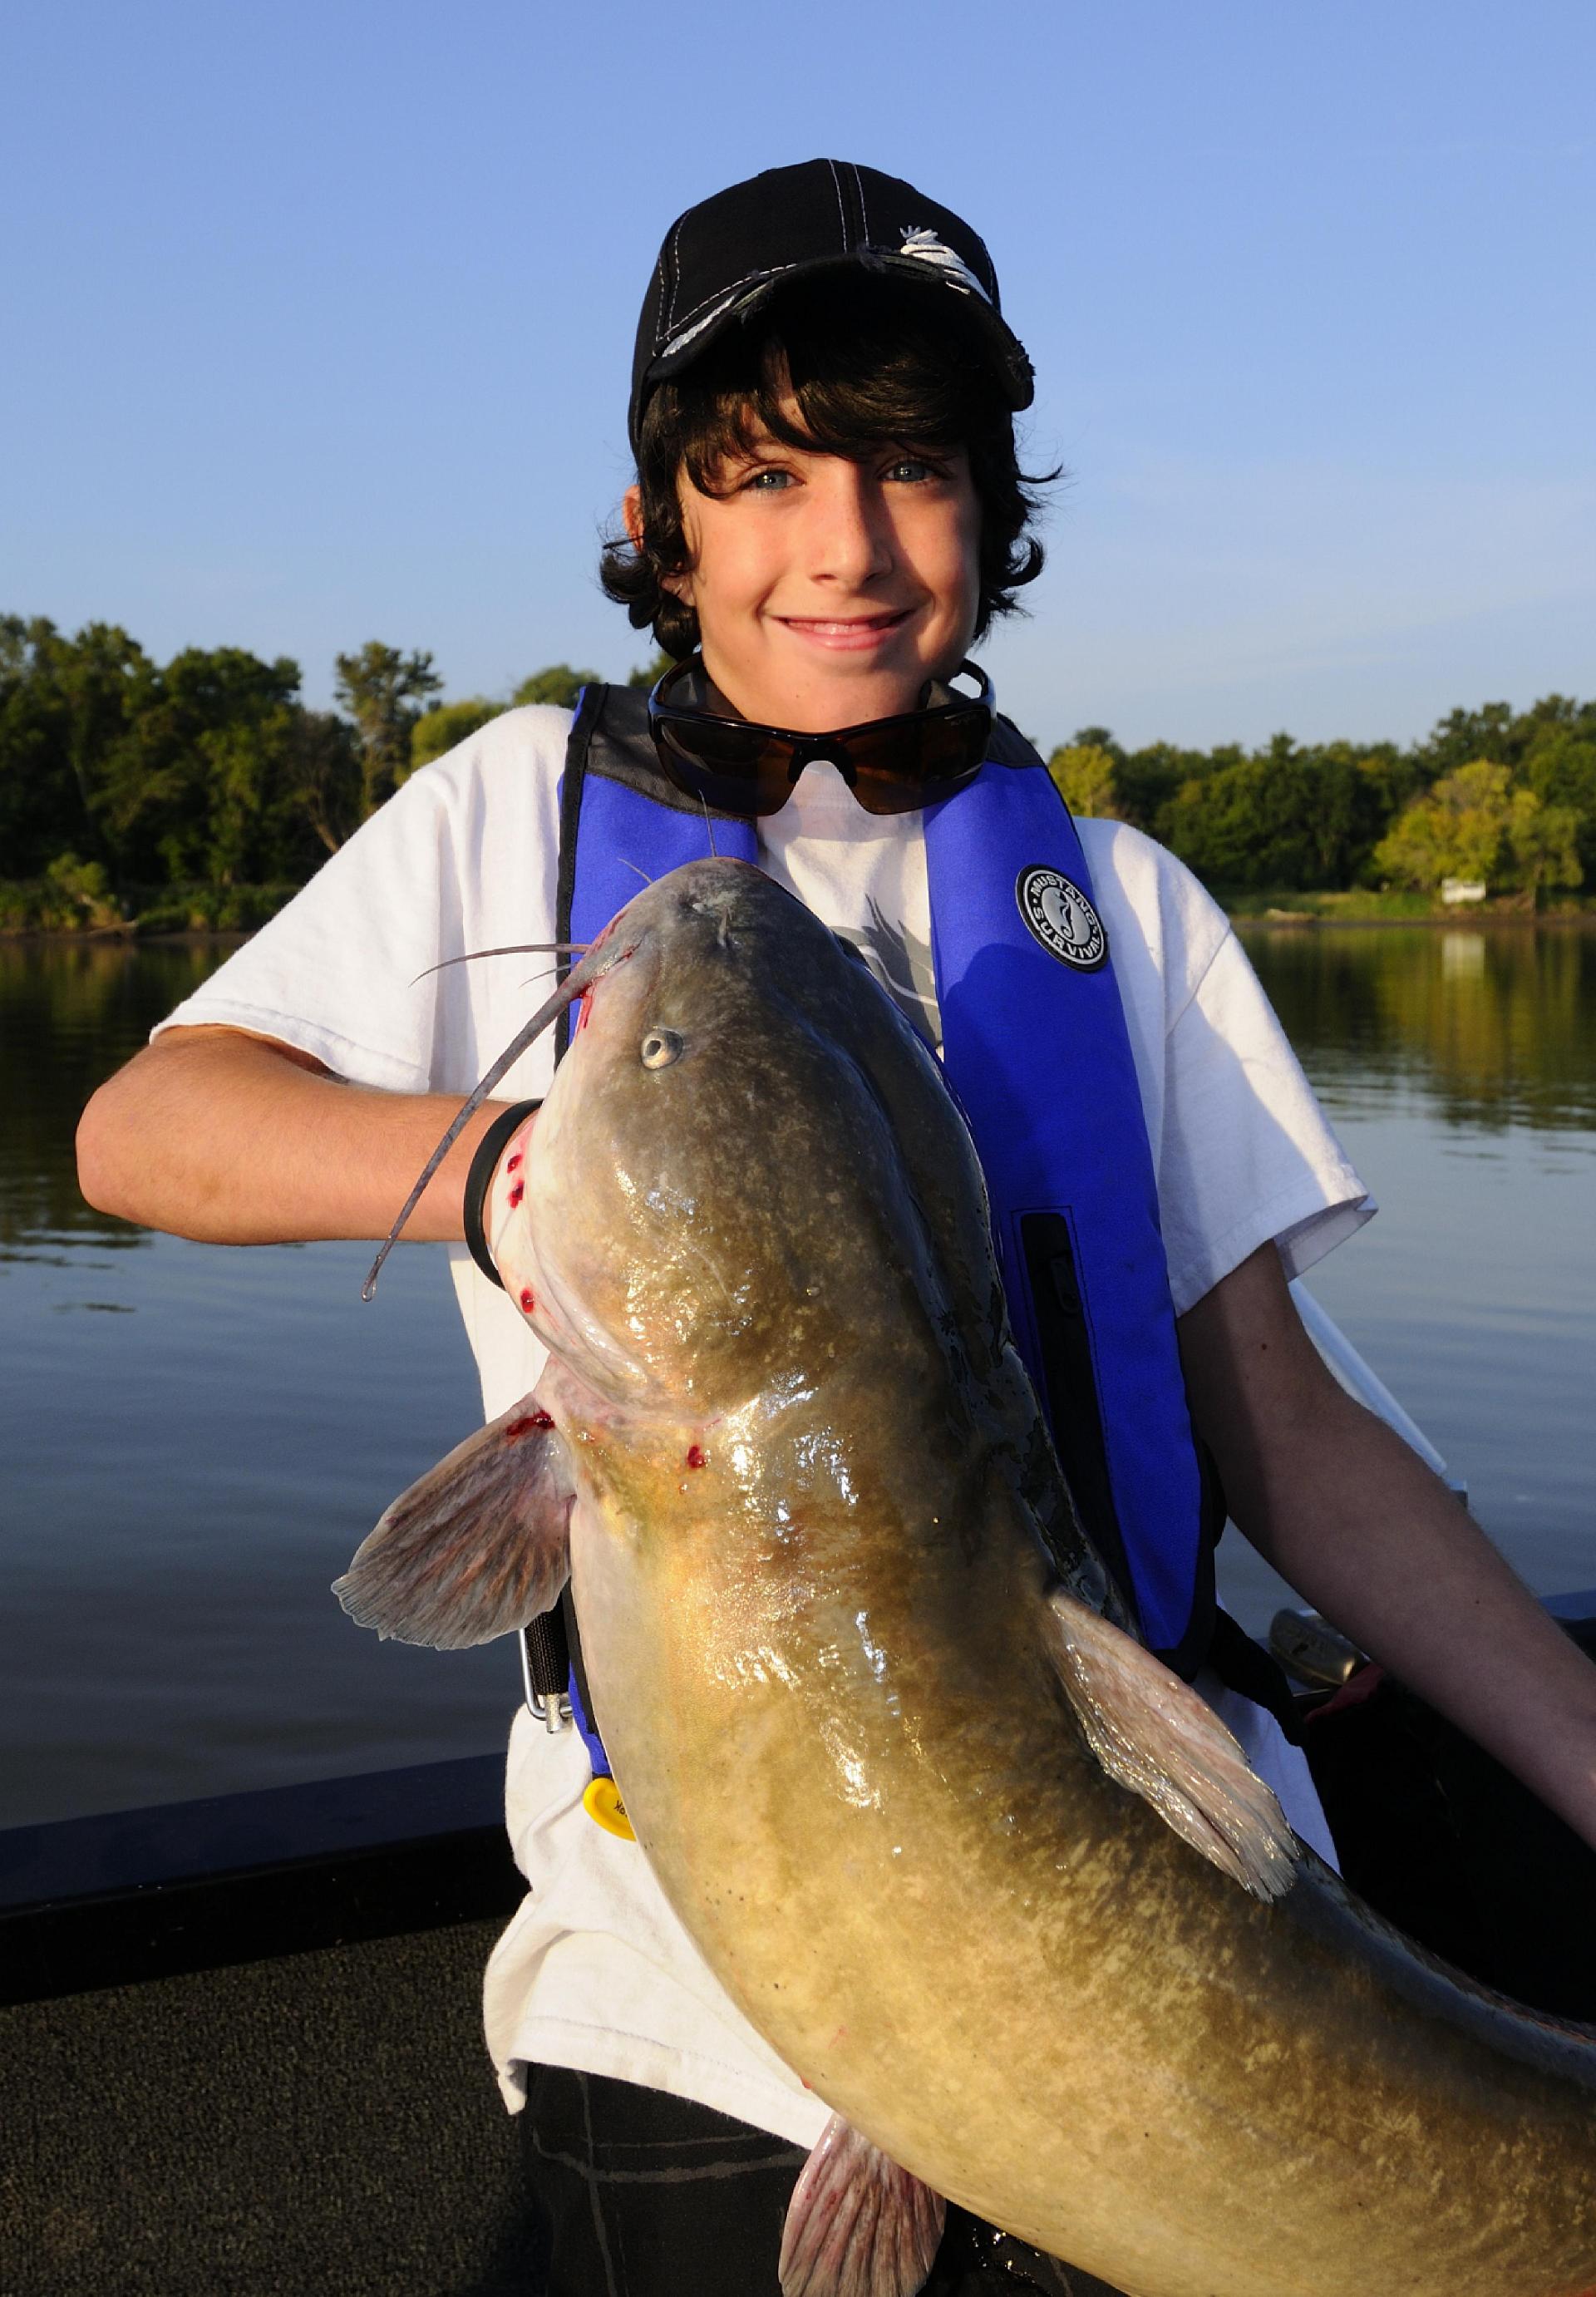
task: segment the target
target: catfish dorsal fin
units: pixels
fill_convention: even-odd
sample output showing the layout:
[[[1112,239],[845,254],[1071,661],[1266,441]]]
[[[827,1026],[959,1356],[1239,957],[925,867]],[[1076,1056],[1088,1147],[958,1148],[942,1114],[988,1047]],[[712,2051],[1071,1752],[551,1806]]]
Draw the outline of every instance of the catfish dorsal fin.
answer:
[[[554,1604],[568,1574],[568,1522],[572,1488],[565,1451],[550,1414],[531,1395],[462,1443],[389,1507],[333,1589],[346,1612],[383,1636],[442,1649],[465,1648],[514,1630]]]
[[[1252,1894],[1267,1901],[1281,1895],[1295,1879],[1298,1856],[1295,1840],[1274,1793],[1253,1771],[1236,1740],[1200,1695],[1138,1643],[1060,1588],[1049,1596],[1047,1620],[1049,1654],[1090,1748],[1109,1775],[1141,1797],[1184,1840]]]
[[[841,2117],[834,2113],[802,2170],[787,2211],[778,2270],[782,2297],[916,2297],[928,2277],[942,2235],[946,2206],[942,2198],[890,2160]]]

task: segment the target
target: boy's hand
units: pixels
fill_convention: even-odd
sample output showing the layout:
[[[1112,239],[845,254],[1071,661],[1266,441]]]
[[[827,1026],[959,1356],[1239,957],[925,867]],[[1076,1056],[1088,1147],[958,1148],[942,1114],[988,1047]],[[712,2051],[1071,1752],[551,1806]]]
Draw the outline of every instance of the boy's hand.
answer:
[[[478,1267],[492,1282],[511,1289],[508,1278],[498,1264],[497,1253],[522,1202],[525,1188],[525,1157],[540,1102],[530,1099],[498,1109],[493,1122],[479,1137],[464,1188],[464,1238]]]

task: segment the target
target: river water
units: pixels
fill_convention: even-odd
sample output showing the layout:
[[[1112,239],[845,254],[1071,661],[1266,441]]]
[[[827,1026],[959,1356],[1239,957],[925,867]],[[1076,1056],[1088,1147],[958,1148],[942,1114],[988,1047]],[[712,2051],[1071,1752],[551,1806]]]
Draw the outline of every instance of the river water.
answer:
[[[502,1741],[520,1688],[512,1643],[443,1656],[384,1644],[346,1622],[326,1588],[389,1499],[476,1424],[479,1401],[440,1251],[418,1246],[394,1255],[374,1305],[358,1299],[369,1247],[340,1244],[223,1251],[152,1235],[90,1212],[72,1181],[71,1129],[86,1095],[220,959],[211,948],[0,943],[0,1547],[4,1567],[5,1666],[0,1675],[0,1825],[300,1780],[490,1749]],[[1477,1512],[1531,1584],[1544,1593],[1596,1583],[1596,934],[1513,927],[1248,930],[1246,943],[1312,1080],[1383,1211],[1376,1222],[1313,1272],[1312,1288],[1468,1485]],[[1244,1623],[1262,1629],[1284,1591],[1234,1536],[1222,1549],[1222,1588]]]

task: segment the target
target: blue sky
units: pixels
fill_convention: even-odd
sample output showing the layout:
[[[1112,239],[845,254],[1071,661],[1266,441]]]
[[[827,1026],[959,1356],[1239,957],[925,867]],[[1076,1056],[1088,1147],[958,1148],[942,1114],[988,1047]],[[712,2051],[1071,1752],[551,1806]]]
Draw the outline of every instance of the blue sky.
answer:
[[[1065,464],[1031,614],[985,647],[1005,706],[1044,741],[1101,722],[1130,742],[1417,735],[1452,704],[1596,690],[1595,9],[1588,0],[1337,0],[1337,5],[1105,0],[996,9],[811,0],[801,9],[393,1],[11,1],[0,45],[7,102],[0,477],[0,609],[121,622],[157,655],[226,641],[300,659],[312,699],[329,697],[333,654],[372,638],[432,649],[450,695],[503,692],[529,670],[562,657],[621,676],[648,650],[595,587],[596,540],[626,484],[624,392],[638,304],[663,228],[685,204],[759,168],[830,152],[908,176],[982,230],[1040,375],[1029,455]]]

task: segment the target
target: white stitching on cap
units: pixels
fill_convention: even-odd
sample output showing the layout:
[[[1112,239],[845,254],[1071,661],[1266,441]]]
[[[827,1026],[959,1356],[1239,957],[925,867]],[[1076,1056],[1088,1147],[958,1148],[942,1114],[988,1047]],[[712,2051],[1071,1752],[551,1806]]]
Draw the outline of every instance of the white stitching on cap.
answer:
[[[671,357],[736,305],[739,291],[735,288],[725,293],[719,301],[710,298],[711,306],[701,319],[692,322],[689,315],[685,315],[680,328],[667,338],[661,356]]]
[[[678,328],[687,325],[697,313],[710,306],[728,299],[733,301],[752,291],[781,270],[791,268],[792,265],[783,265],[746,275],[728,289],[721,289],[703,299],[677,316],[676,324]]]
[[[842,240],[842,251],[845,254],[849,253],[847,224],[840,183],[835,163],[828,159],[827,163],[833,175],[835,194],[838,207]]]
[[[657,356],[671,357],[715,318],[736,307],[745,297],[795,266],[791,263],[775,266],[766,271],[747,276],[732,289],[704,299],[681,314],[675,332],[666,339]],[[696,314],[706,311],[708,317],[694,325]]]
[[[859,164],[851,162],[860,210],[864,245],[868,246],[872,242],[868,213],[868,205]]]
[[[675,303],[679,284],[679,243],[681,229],[686,218],[685,213],[674,226],[669,243],[672,271],[670,308],[666,315],[665,331],[668,337],[675,323]]]

